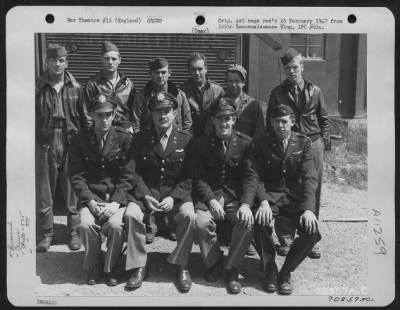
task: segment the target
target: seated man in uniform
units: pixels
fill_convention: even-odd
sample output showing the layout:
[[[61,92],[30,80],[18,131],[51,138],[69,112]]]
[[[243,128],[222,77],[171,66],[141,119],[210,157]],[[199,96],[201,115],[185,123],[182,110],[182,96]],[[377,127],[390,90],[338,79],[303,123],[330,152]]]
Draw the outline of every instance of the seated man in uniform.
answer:
[[[228,293],[235,294],[241,292],[241,285],[238,279],[238,268],[251,242],[254,221],[251,209],[255,195],[257,184],[257,176],[254,166],[251,145],[251,138],[246,135],[233,130],[236,119],[236,107],[232,101],[221,97],[219,101],[210,110],[213,130],[210,134],[195,138],[189,147],[188,155],[190,163],[193,186],[192,196],[195,203],[196,216],[196,232],[204,263],[208,269],[205,279],[210,282],[215,282],[223,268],[223,254],[220,249],[220,243],[217,237],[216,226],[225,219],[229,220],[233,225],[232,240],[227,260],[225,264],[227,287]]]
[[[159,216],[167,215],[174,221],[177,227],[177,247],[167,259],[169,263],[176,265],[177,272],[176,277],[176,284],[179,291],[186,292],[190,290],[192,283],[189,271],[187,267],[193,243],[195,216],[193,204],[191,198],[191,180],[188,175],[186,158],[186,147],[191,138],[190,134],[176,126],[174,122],[177,112],[178,104],[176,98],[167,93],[161,92],[152,97],[148,107],[151,114],[153,125],[152,129],[142,131],[134,137],[134,156],[139,175],[143,178],[144,184],[136,188],[132,196],[143,202],[149,212]],[[141,238],[145,238],[145,228],[140,226],[140,231],[136,232]],[[137,207],[136,211],[143,219],[143,211]],[[128,286],[136,283],[128,284]]]
[[[189,104],[183,91],[176,86],[174,82],[170,80],[172,70],[166,58],[154,58],[149,63],[149,67],[151,79],[140,92],[136,94],[134,101],[132,111],[133,127],[135,134],[146,129],[150,129],[153,125],[150,111],[148,107],[151,98],[156,94],[160,92],[165,92],[170,94],[175,97],[178,105],[176,114],[174,118],[174,122],[177,127],[186,131],[191,132],[192,128],[192,119]],[[158,224],[162,223],[156,223],[155,216],[151,215],[145,219],[147,232],[146,237],[146,243],[152,243],[160,228]],[[176,236],[173,225],[165,222],[169,221],[167,217],[161,218],[166,225],[169,237],[172,240],[176,240]]]
[[[264,290],[271,293],[277,290],[280,294],[289,295],[293,290],[290,278],[291,274],[304,259],[315,245],[321,238],[318,228],[318,222],[315,213],[315,183],[313,179],[313,162],[311,148],[311,139],[302,134],[291,131],[295,118],[293,111],[288,105],[278,105],[270,111],[273,132],[256,140],[254,150],[259,178],[259,185],[257,191],[256,200],[261,202],[255,214],[255,232],[254,236],[265,276],[263,283]],[[271,224],[272,218],[284,217],[289,229],[297,230],[299,237],[295,239],[287,255],[284,263],[279,273],[275,261],[276,251],[272,237],[272,229]]]
[[[102,274],[103,264],[103,257],[101,249],[101,232],[107,237],[107,250],[104,261],[104,271],[106,275],[106,282],[110,287],[118,284],[115,267],[121,255],[121,251],[124,243],[123,218],[128,228],[133,225],[133,220],[129,215],[128,209],[124,217],[127,201],[127,192],[134,186],[142,180],[136,173],[134,160],[129,156],[131,145],[131,135],[121,128],[111,126],[115,113],[116,105],[113,97],[107,97],[103,95],[99,95],[92,100],[89,107],[89,111],[94,123],[91,129],[82,131],[73,138],[69,152],[69,174],[73,188],[79,200],[80,216],[81,222],[80,227],[80,235],[85,248],[83,268],[88,271],[87,284],[92,285],[98,283]],[[131,250],[132,247],[139,248],[138,241],[128,237],[126,270],[137,253]]]

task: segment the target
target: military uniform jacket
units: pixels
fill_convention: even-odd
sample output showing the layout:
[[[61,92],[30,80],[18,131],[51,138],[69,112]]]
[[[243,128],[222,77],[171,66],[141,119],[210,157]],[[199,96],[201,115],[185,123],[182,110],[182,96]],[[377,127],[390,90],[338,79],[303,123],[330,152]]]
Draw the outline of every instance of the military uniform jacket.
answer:
[[[122,72],[118,72],[120,78],[114,88],[109,81],[104,77],[103,71],[100,71],[87,82],[85,90],[86,100],[86,105],[94,97],[101,94],[112,96],[116,98],[117,107],[116,112],[116,116],[113,121],[113,124],[117,125],[121,125],[121,122],[127,122],[131,127],[132,117],[132,107],[136,91],[134,87],[133,82],[125,75]]]
[[[273,89],[270,96],[267,112],[267,130],[272,133],[272,129],[270,116],[270,112],[277,104],[282,104],[290,106],[296,115],[296,123],[293,127],[294,131],[299,132],[308,136],[314,141],[321,136],[326,144],[329,139],[329,119],[321,89],[317,86],[308,81],[304,80],[305,85],[303,93],[305,97],[304,106],[300,106],[296,105],[295,100],[291,92],[291,86],[287,79],[282,84]]]
[[[274,203],[284,195],[288,195],[291,198],[300,203],[300,210],[310,210],[315,212],[315,186],[312,175],[313,171],[313,165],[311,149],[311,139],[299,133],[292,132],[285,153],[278,140],[274,134],[266,134],[265,137],[255,140],[255,147],[254,151],[257,164],[257,169],[259,177],[259,183],[256,197],[258,201],[268,200]]]
[[[197,137],[203,135],[205,132],[205,130],[209,116],[208,110],[211,104],[218,98],[224,94],[224,90],[221,86],[210,80],[207,80],[204,88],[202,92],[197,88],[192,79],[189,79],[183,84],[182,89],[186,96],[190,107],[191,112],[191,116],[193,123],[193,135]]]
[[[142,185],[136,187],[133,192],[133,196],[137,199],[141,200],[146,195],[150,195],[160,201],[170,195],[174,200],[174,205],[182,201],[191,201],[190,195],[192,186],[188,171],[186,156],[186,146],[191,138],[190,134],[174,126],[169,137],[165,151],[163,151],[157,135],[154,129],[142,131],[134,136],[133,152],[137,168],[137,172],[142,178],[144,182]]]
[[[101,202],[115,201],[124,206],[127,202],[127,193],[132,187],[140,182],[140,177],[136,174],[134,160],[129,156],[131,147],[132,136],[121,129],[117,127],[112,127],[107,137],[103,150],[100,150],[100,144],[95,133],[93,128],[88,130],[83,130],[73,138],[69,151],[69,174],[73,188],[80,202],[80,206],[85,206],[91,199]]]
[[[71,73],[64,71],[64,85],[60,91],[61,92],[60,97],[62,100],[65,119],[65,126],[68,136],[68,140],[80,130],[80,128],[89,127],[89,117],[84,105],[84,96],[82,87],[76,80]],[[36,83],[35,95],[36,125],[36,134],[37,142],[41,144],[49,144],[52,135],[53,135],[55,123],[53,118],[54,112],[54,103],[56,99],[56,92],[49,83],[48,72],[46,71],[38,80]]]
[[[192,196],[197,207],[208,209],[207,204],[213,199],[219,200],[225,193],[229,193],[233,197],[241,203],[246,203],[252,206],[255,195],[257,184],[257,174],[255,170],[253,153],[252,149],[251,138],[244,134],[234,131],[233,132],[225,154],[223,152],[221,147],[222,142],[213,132],[207,135],[193,139],[189,146],[188,155],[190,164],[193,187]],[[198,204],[199,201],[203,203],[203,206]]]
[[[152,121],[150,113],[148,106],[150,100],[153,95],[153,85],[152,81],[149,81],[141,92],[138,93],[135,97],[133,106],[132,110],[133,128],[135,133],[144,130],[151,129],[152,125]],[[190,108],[186,97],[182,90],[178,89],[172,82],[168,82],[167,91],[177,99],[178,105],[177,114],[175,118],[175,125],[179,128],[189,132],[191,132],[192,128],[192,120],[190,112]]]
[[[239,99],[239,103],[237,106],[237,120],[234,127],[236,131],[242,132],[251,137],[259,137],[263,136],[265,132],[264,119],[264,114],[262,110],[260,102],[243,92],[242,92]]]

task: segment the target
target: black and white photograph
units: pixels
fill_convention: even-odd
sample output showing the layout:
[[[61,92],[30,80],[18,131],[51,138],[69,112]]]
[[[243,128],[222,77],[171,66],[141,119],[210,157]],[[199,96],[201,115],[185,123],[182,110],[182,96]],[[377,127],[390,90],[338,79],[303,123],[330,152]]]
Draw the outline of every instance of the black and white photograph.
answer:
[[[150,299],[153,305],[274,305],[343,305],[350,306],[383,305],[390,302],[392,291],[375,293],[376,279],[394,271],[394,204],[390,197],[394,184],[394,172],[382,169],[394,162],[394,145],[388,149],[387,162],[377,162],[377,149],[394,137],[394,125],[387,112],[394,108],[393,85],[390,75],[393,58],[390,38],[380,38],[382,45],[376,48],[377,33],[366,26],[369,14],[386,19],[386,12],[348,10],[302,14],[292,8],[287,14],[261,14],[265,8],[239,8],[218,12],[216,8],[182,9],[187,15],[180,26],[168,10],[164,15],[155,10],[126,13],[120,8],[84,8],[81,13],[68,8],[37,11],[47,25],[35,25],[22,31],[30,47],[22,53],[27,65],[21,69],[28,77],[27,83],[15,94],[10,95],[18,70],[11,68],[7,107],[21,96],[29,101],[8,110],[8,132],[18,136],[27,133],[14,156],[29,154],[27,181],[23,182],[24,194],[8,200],[7,237],[8,280],[14,304],[43,305],[143,305]],[[17,268],[23,261],[28,272],[29,301],[19,300],[15,278],[22,271]],[[382,109],[377,113],[377,89],[388,91]],[[17,124],[13,122],[16,113],[28,104],[30,113]],[[9,62],[23,45],[10,43],[7,52]],[[23,174],[7,174],[10,192]],[[387,63],[377,64],[376,49],[385,50]],[[16,168],[17,158],[7,162],[8,173]],[[11,202],[20,204],[20,209],[12,209]],[[380,133],[386,130],[389,134],[381,140]],[[387,203],[375,205],[382,196]],[[13,144],[7,147],[7,152],[16,149]]]

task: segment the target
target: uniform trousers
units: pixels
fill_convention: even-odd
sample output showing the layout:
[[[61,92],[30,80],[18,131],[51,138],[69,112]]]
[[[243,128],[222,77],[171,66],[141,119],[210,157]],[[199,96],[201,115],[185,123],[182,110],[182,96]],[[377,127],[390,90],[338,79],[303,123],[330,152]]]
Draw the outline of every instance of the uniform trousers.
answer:
[[[313,234],[308,234],[299,223],[300,213],[297,203],[290,199],[284,196],[274,204],[270,204],[274,219],[278,217],[286,219],[284,220],[289,229],[297,231],[298,236],[294,241],[286,257],[281,270],[283,272],[293,272],[309,253],[313,247],[321,238],[321,236],[318,230]],[[269,226],[263,227],[256,222],[254,230],[254,238],[257,250],[260,256],[262,269],[263,271],[268,272],[277,271],[277,266],[275,261],[276,251],[272,235],[272,227]]]
[[[324,144],[321,137],[313,142],[312,143],[313,168],[314,172],[314,181],[316,185],[316,189],[315,200],[316,201],[315,208],[315,214],[318,220],[319,216],[320,206],[321,194],[323,174],[324,152]]]
[[[53,213],[54,203],[57,181],[59,180],[68,212],[67,216],[67,220],[69,235],[77,234],[79,223],[79,213],[77,210],[77,198],[73,190],[67,174],[68,169],[67,165],[68,161],[67,154],[67,145],[64,129],[59,128],[55,128],[53,137],[50,144],[42,145],[36,144],[36,207],[38,215],[38,221],[41,231],[40,233],[45,237],[54,235],[53,220]]]
[[[313,181],[315,185],[316,189],[315,196],[315,214],[318,220],[319,216],[322,184],[323,174],[324,150],[324,146],[323,142],[321,138],[320,138],[312,142],[313,171]],[[286,217],[277,216],[275,226],[275,231],[281,245],[290,247],[292,245],[295,235],[296,229],[290,224],[290,220]]]
[[[225,203],[223,196],[219,201],[223,207],[224,205],[225,217],[232,225],[232,237],[228,257],[225,264],[225,268],[228,269],[239,267],[244,256],[249,247],[253,233],[253,226],[247,227],[239,227],[236,215],[239,208],[239,201],[228,201]],[[217,261],[221,255],[220,242],[217,237],[217,221],[212,216],[210,211],[196,209],[196,233],[201,251],[202,258],[207,268],[211,268]]]
[[[104,260],[104,272],[111,272],[117,263],[121,255],[122,248],[125,240],[124,223],[128,232],[127,245],[127,254],[125,269],[128,270],[134,268],[145,266],[146,260],[144,226],[142,218],[136,211],[139,207],[135,204],[131,203],[126,207],[119,208],[116,213],[106,220],[100,220],[92,214],[88,207],[82,208],[80,212],[81,219],[80,230],[81,237],[85,250],[83,265],[83,269],[89,270],[95,266],[99,259],[102,259],[101,244],[101,232],[107,237],[107,249]],[[141,229],[143,237],[135,238],[130,232],[134,229],[139,230]]]
[[[176,225],[177,245],[173,252],[168,256],[167,260],[169,263],[185,267],[188,265],[189,255],[190,255],[194,239],[194,234],[195,216],[193,202],[184,202],[177,205],[166,215],[173,219]],[[144,244],[146,231],[145,226],[142,221],[140,226],[137,220],[134,224],[129,226],[128,235],[128,241],[130,238],[134,241],[132,247],[132,256],[135,252],[135,263],[132,263],[131,268],[141,267],[145,265],[147,255],[143,246]],[[128,209],[130,208],[132,214],[135,214],[135,217],[131,216],[131,218],[143,219],[144,213],[138,204],[130,202],[128,205]],[[137,248],[139,243],[140,244],[139,249]],[[136,207],[132,207],[133,204]]]

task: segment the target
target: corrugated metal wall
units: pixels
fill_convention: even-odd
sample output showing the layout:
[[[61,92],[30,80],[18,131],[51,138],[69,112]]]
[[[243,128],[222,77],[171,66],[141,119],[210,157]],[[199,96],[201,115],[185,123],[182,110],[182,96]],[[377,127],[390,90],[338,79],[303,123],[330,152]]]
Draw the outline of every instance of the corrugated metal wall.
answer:
[[[101,42],[108,39],[119,47],[122,58],[122,62],[119,69],[130,77],[139,91],[150,78],[148,66],[148,60],[157,57],[164,57],[168,59],[172,73],[171,80],[175,81],[177,85],[181,85],[188,77],[186,58],[192,52],[202,52],[208,57],[208,72],[211,79],[225,86],[225,70],[230,63],[240,63],[240,35],[223,35],[207,34],[203,35],[181,34],[104,34],[93,34],[47,33],[44,40],[45,44],[54,43],[65,45],[69,53],[69,71],[84,85],[87,79],[99,71],[101,67],[100,59],[101,55]]]

